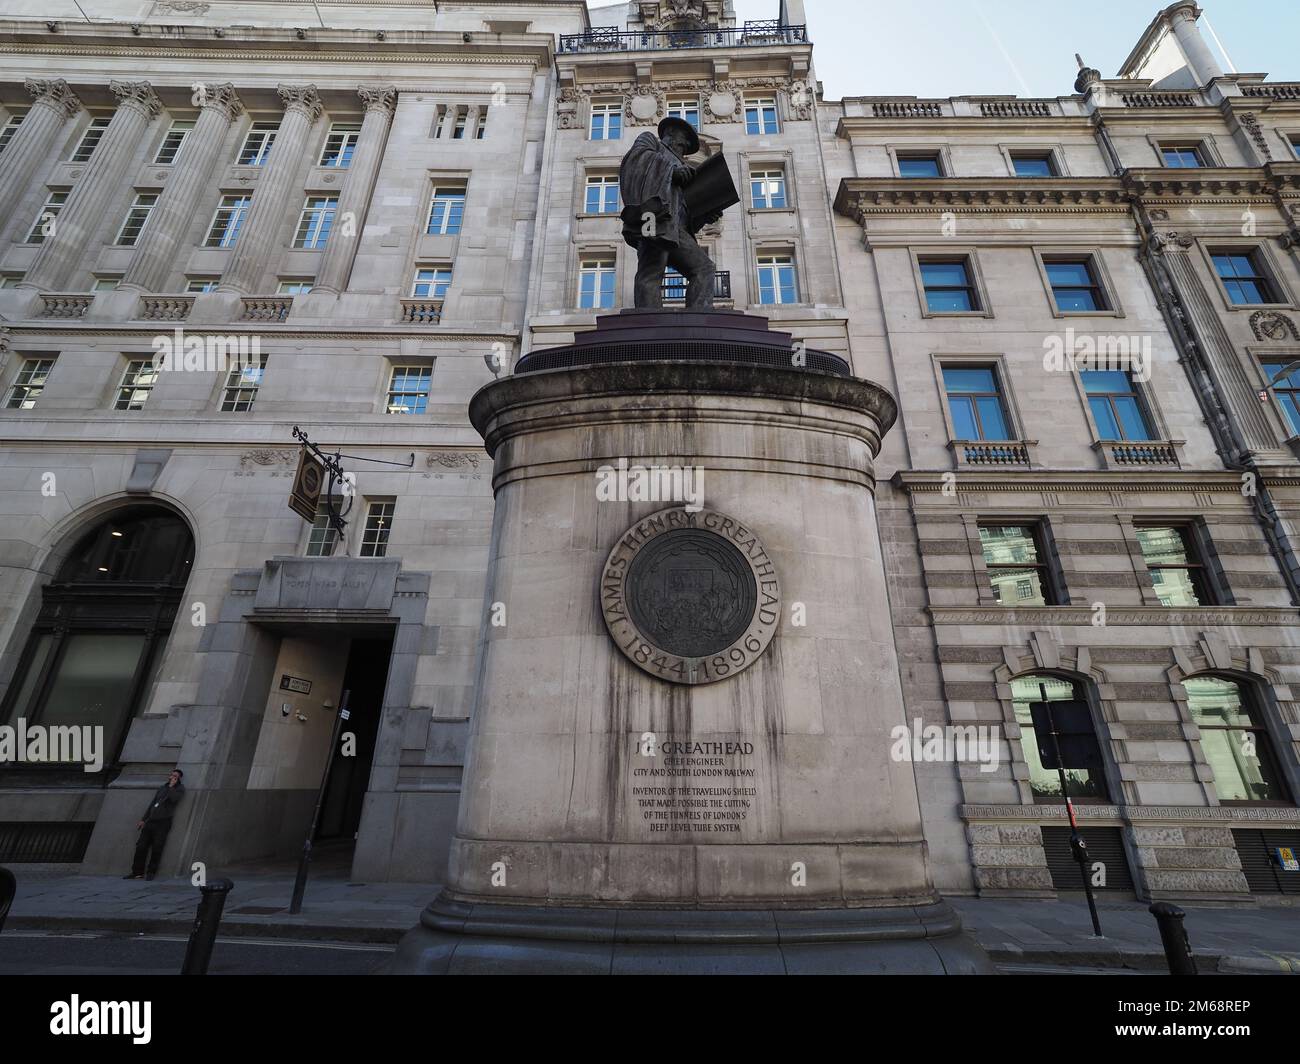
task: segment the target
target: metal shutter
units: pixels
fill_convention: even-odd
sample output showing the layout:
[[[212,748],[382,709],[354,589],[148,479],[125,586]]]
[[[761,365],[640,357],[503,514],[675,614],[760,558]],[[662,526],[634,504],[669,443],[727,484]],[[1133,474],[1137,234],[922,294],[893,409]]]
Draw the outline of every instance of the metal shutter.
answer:
[[[1100,861],[1105,865],[1105,884],[1093,886],[1095,891],[1134,893],[1134,887],[1125,852],[1120,828],[1086,826],[1079,831],[1087,847],[1089,869]],[[1068,827],[1044,827],[1041,830],[1048,866],[1054,887],[1059,890],[1083,891],[1084,887],[1079,865],[1072,856],[1069,845],[1070,831]]]
[[[94,822],[0,822],[0,860],[15,863],[76,863],[82,860],[94,827]]]
[[[1241,829],[1232,832],[1239,858],[1251,893],[1279,893],[1300,896],[1300,872],[1283,872],[1272,855],[1275,848],[1288,846],[1300,852],[1300,831]]]

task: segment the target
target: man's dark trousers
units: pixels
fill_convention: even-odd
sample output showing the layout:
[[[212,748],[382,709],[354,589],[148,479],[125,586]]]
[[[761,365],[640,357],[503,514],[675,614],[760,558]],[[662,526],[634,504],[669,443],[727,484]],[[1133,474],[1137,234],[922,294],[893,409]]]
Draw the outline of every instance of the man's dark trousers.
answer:
[[[133,875],[156,874],[160,864],[168,833],[171,826],[171,818],[146,820],[140,831],[139,837],[134,853],[132,871]],[[146,869],[146,854],[148,858],[148,865]]]
[[[638,263],[634,284],[634,303],[636,307],[657,308],[662,306],[662,285],[665,267],[669,265],[678,270],[687,281],[686,310],[708,309],[713,306],[715,265],[692,236],[687,235],[681,244],[672,245],[651,239],[644,239],[637,245]]]

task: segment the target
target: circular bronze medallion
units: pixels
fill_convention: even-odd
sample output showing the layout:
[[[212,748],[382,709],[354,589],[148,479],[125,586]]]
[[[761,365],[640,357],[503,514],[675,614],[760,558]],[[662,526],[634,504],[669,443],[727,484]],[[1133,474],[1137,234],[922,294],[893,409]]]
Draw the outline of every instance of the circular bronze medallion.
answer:
[[[757,535],[733,517],[710,510],[689,511],[683,506],[654,513],[626,531],[617,541],[602,571],[599,590],[606,624],[619,649],[639,667],[666,681],[688,684],[712,683],[737,674],[761,656],[775,633],[780,614],[779,585],[774,566]]]

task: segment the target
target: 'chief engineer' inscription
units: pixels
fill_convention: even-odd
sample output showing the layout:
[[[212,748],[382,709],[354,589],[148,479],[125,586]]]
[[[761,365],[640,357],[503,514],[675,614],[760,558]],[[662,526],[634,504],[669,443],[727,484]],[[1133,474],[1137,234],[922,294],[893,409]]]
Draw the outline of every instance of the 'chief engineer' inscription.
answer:
[[[737,674],[761,657],[776,630],[780,614],[780,592],[775,566],[756,534],[735,518],[708,509],[692,512],[680,506],[653,514],[626,531],[611,551],[600,578],[600,598],[607,627],[620,650],[639,667],[664,680],[684,684],[713,683]]]
[[[632,814],[649,832],[680,837],[688,835],[739,835],[758,798],[753,743],[741,741],[665,741],[656,748],[646,749],[645,737],[637,744],[643,763],[632,769]]]

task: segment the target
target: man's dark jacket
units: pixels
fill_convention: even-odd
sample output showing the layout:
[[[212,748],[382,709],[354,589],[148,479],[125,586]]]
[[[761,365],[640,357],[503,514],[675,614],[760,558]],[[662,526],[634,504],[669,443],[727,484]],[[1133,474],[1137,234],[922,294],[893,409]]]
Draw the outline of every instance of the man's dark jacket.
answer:
[[[155,794],[148,809],[142,819],[147,823],[153,821],[171,821],[176,808],[184,794],[184,784],[178,783],[174,788],[164,783]]]
[[[690,214],[685,202],[682,187],[673,180],[675,173],[683,170],[689,172],[693,169],[674,154],[654,133],[647,131],[639,135],[620,164],[620,193],[626,206],[622,212],[624,240],[634,248],[643,240],[642,231],[645,212],[656,215],[655,238],[661,243],[674,246],[691,242]]]

